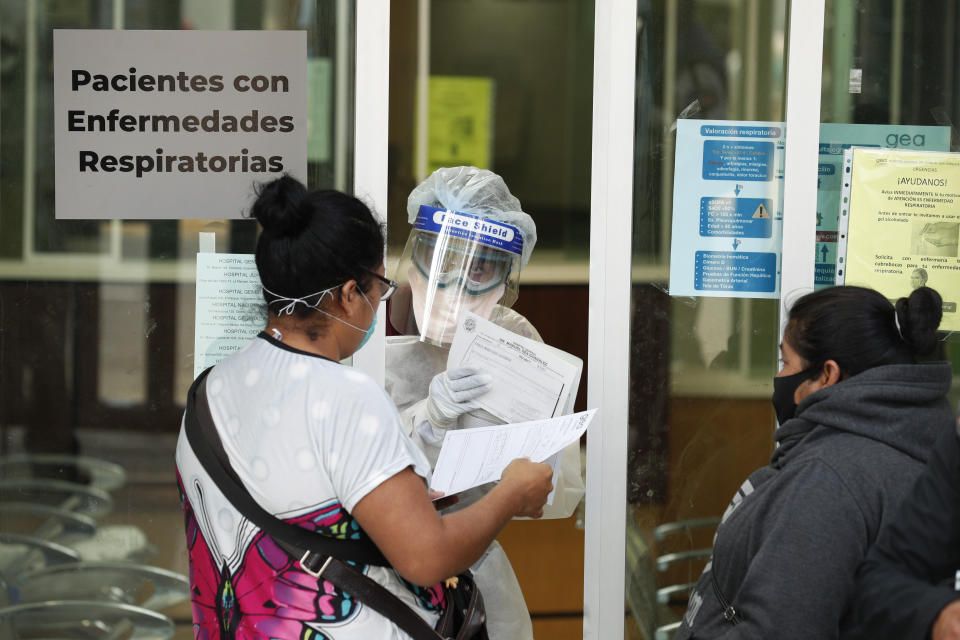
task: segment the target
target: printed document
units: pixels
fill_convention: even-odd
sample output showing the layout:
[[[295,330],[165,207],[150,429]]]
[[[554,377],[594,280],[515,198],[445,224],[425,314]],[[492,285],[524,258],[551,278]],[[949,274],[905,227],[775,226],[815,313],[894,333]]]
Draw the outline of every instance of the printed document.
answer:
[[[492,376],[491,390],[474,401],[484,409],[508,423],[516,423],[560,416],[571,412],[582,373],[582,362],[579,358],[538,341],[518,335],[470,312],[466,312],[460,317],[448,359],[448,368],[470,366]]]
[[[571,415],[516,424],[512,424],[447,431],[439,457],[433,473],[430,488],[449,496],[479,485],[499,480],[503,471],[511,461],[517,458],[528,458],[535,462],[549,462],[554,469],[554,488],[557,480],[557,463],[564,447],[578,441],[589,425],[598,410],[594,409]],[[552,504],[553,491],[548,499],[548,504]]]
[[[928,286],[938,291],[943,298],[940,331],[960,331],[960,170],[960,154],[917,150],[866,148],[848,149],[844,159],[844,203],[850,203],[841,218],[838,255],[845,259],[836,265],[836,284],[855,284],[875,289],[891,300],[907,296],[917,287]]]

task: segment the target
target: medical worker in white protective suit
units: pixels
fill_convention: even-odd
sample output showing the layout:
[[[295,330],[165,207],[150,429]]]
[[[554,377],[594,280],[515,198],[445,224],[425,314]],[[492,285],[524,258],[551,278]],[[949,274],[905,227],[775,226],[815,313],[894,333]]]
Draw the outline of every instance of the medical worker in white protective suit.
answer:
[[[435,466],[445,430],[500,424],[504,421],[479,408],[474,401],[490,390],[490,375],[470,368],[447,369],[447,358],[460,314],[469,310],[515,333],[542,342],[539,333],[526,318],[509,308],[517,298],[519,271],[526,266],[536,241],[536,225],[498,175],[473,167],[440,168],[410,193],[407,208],[412,230],[406,247],[391,276],[401,285],[392,298],[388,311],[389,324],[386,353],[386,387],[401,413],[402,421],[413,439]],[[517,579],[503,549],[496,540],[471,569],[485,599],[490,640],[525,640],[533,637],[529,614]],[[561,467],[558,489],[552,513],[546,505],[546,517],[568,517],[583,494],[578,449],[575,445]],[[481,487],[460,494],[457,509],[476,500],[486,489]]]

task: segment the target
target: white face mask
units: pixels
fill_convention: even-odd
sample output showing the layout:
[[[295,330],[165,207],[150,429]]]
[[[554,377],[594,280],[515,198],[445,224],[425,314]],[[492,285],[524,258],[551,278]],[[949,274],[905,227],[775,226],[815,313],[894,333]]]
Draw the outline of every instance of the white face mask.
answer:
[[[449,344],[453,339],[459,317],[464,311],[469,311],[489,320],[498,301],[502,298],[505,291],[505,284],[501,285],[495,289],[480,295],[472,295],[465,292],[462,286],[428,288],[428,280],[415,268],[411,267],[408,274],[411,290],[414,315],[422,337],[436,344]]]

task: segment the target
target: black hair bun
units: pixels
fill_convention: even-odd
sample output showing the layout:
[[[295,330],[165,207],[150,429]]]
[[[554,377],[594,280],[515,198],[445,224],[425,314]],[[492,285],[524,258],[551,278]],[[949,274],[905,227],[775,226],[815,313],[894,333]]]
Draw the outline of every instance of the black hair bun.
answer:
[[[895,310],[901,333],[905,342],[919,355],[931,354],[937,347],[937,330],[942,319],[942,298],[936,290],[924,286],[913,290],[908,298],[901,298],[896,302]]]
[[[286,174],[268,183],[259,185],[256,190],[257,197],[251,209],[251,216],[257,219],[266,234],[277,236],[294,236],[301,232],[309,222],[311,213],[310,209],[304,202],[307,192],[306,187],[299,181]]]

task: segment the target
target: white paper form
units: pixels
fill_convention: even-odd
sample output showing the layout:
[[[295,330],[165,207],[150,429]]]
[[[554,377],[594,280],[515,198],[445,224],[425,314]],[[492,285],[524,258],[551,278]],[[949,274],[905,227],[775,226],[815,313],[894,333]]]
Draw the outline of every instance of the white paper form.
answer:
[[[266,313],[260,281],[253,254],[197,253],[195,336],[194,359],[194,377],[208,367],[214,365],[252,340],[266,324]]]
[[[582,369],[582,360],[541,342],[515,334],[475,314],[467,312],[460,317],[448,359],[448,368],[471,366],[492,376],[491,390],[473,402],[508,423],[518,423],[558,416],[571,412]]]
[[[447,431],[439,457],[432,476],[431,488],[448,496],[479,485],[499,480],[504,470],[513,459],[528,458],[535,462],[542,462],[555,457],[563,448],[580,439],[598,410],[594,409],[571,415],[516,424],[512,424]],[[548,503],[552,503],[552,492]]]

